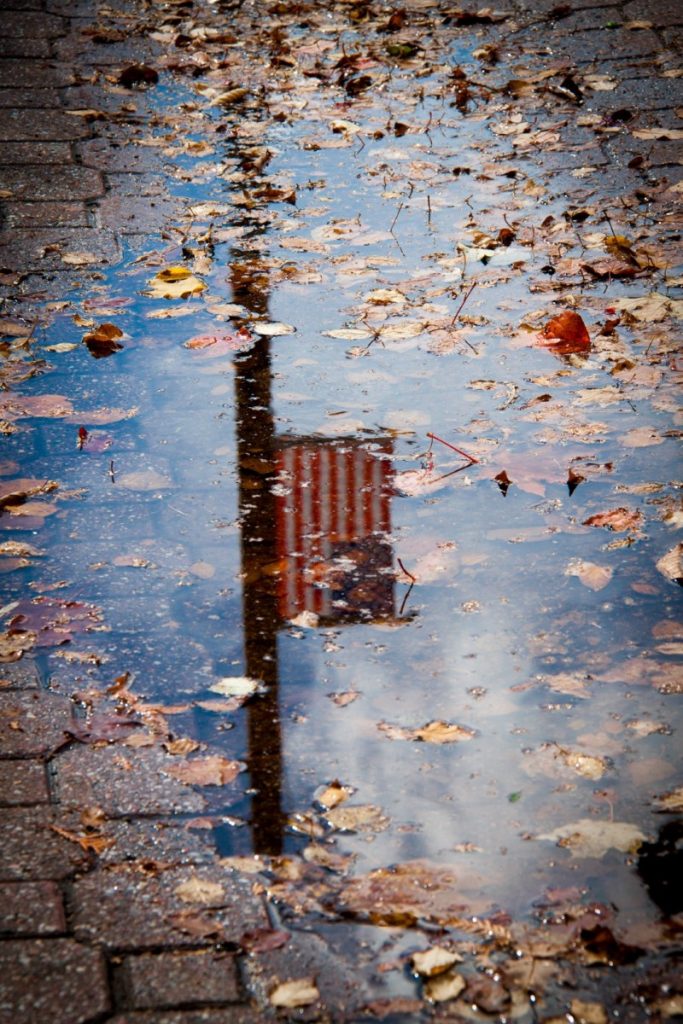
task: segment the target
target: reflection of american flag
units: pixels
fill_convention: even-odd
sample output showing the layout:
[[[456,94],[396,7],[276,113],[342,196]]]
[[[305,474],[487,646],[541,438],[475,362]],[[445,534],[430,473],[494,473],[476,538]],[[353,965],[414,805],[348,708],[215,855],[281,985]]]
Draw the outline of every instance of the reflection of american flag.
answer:
[[[390,501],[392,469],[390,444],[374,445],[375,452],[356,441],[315,441],[294,439],[285,442],[276,455],[280,481],[276,500],[276,512],[279,560],[284,563],[280,578],[280,614],[289,620],[303,611],[313,612],[321,618],[338,621],[391,615],[393,611],[392,553],[386,537],[390,530]]]

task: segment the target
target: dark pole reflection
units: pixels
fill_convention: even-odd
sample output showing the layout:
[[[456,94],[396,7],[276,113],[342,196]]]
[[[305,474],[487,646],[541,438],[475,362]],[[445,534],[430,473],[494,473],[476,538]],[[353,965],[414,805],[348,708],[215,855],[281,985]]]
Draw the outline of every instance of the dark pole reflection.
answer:
[[[277,648],[278,599],[273,577],[266,570],[276,562],[275,500],[272,490],[275,478],[275,429],[271,403],[271,357],[269,339],[259,338],[248,352],[235,360],[235,384],[239,497],[239,513],[241,525],[241,561],[243,577],[243,621],[246,675],[265,684],[265,693],[248,704],[248,763],[252,786],[256,792],[252,801],[252,839],[254,852],[273,855],[281,853],[285,820],[281,806],[282,768],[282,743],[279,708]],[[259,288],[260,275],[256,265],[248,262],[232,263],[231,278],[235,301],[246,303],[252,311],[265,315],[267,308],[267,293]]]

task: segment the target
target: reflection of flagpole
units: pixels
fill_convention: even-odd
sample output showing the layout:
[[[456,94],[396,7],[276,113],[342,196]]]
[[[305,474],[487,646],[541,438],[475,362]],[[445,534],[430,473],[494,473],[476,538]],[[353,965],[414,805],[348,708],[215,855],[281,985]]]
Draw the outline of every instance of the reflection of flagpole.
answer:
[[[241,563],[243,578],[243,622],[246,675],[264,682],[266,693],[247,704],[248,728],[248,765],[252,785],[256,792],[252,801],[252,838],[254,852],[273,855],[282,851],[284,818],[281,806],[282,769],[282,745],[279,712],[277,646],[278,604],[275,576],[263,571],[278,560],[275,521],[275,499],[272,491],[276,470],[274,457],[275,429],[271,405],[271,364],[269,339],[262,338],[246,353],[237,357],[235,363],[237,457],[241,530]],[[245,267],[242,263],[234,291],[242,295],[245,288]]]

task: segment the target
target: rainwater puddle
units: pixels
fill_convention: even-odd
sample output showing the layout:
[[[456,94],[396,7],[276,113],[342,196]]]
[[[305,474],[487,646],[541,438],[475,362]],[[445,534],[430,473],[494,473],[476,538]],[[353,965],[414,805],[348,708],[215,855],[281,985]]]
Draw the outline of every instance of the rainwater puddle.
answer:
[[[615,301],[634,292],[631,284],[588,285],[579,304],[596,346],[584,355],[561,355],[527,342],[519,322],[539,327],[557,311],[543,286],[548,259],[580,257],[578,242],[529,236],[547,216],[561,224],[573,180],[521,161],[518,177],[496,174],[499,140],[475,117],[462,143],[463,121],[446,100],[418,95],[410,73],[398,67],[382,92],[355,105],[322,105],[326,121],[249,121],[239,131],[216,134],[216,126],[235,119],[214,107],[182,120],[190,89],[167,83],[155,96],[160,118],[181,110],[168,145],[169,189],[183,201],[184,213],[168,235],[141,240],[91,291],[73,294],[38,337],[36,351],[53,369],[22,384],[21,396],[61,395],[73,405],[68,414],[29,415],[5,444],[6,457],[25,476],[59,481],[57,498],[35,515],[5,517],[5,538],[36,544],[46,555],[4,578],[28,600],[82,601],[101,610],[99,626],[39,655],[56,689],[86,689],[131,673],[130,692],[164,708],[172,735],[191,737],[247,767],[229,786],[206,788],[217,848],[223,856],[339,855],[351,879],[418,860],[452,872],[458,899],[441,913],[426,901],[413,915],[436,926],[483,917],[503,924],[530,921],[541,906],[601,903],[612,907],[626,940],[636,944],[670,907],[634,849],[666,825],[656,799],[675,788],[680,718],[673,704],[681,636],[679,589],[657,566],[680,526],[665,366],[646,357],[647,338],[622,325],[618,341],[631,364],[621,371],[597,334]],[[336,881],[319,890],[303,875],[279,884],[285,922],[293,904],[330,936],[351,927],[372,968],[415,947],[415,933],[402,930],[401,888],[349,893]],[[171,265],[191,271],[207,288],[174,300],[147,295],[156,273]],[[121,328],[121,351],[93,360],[73,315]],[[366,982],[377,995],[412,994],[415,981],[389,968]],[[364,916],[384,927],[321,924],[321,914]],[[230,680],[245,677],[261,685],[241,706]],[[476,233],[492,236],[513,225],[512,243],[488,247]],[[184,145],[210,139],[207,156],[181,152]],[[395,129],[400,108],[410,127]],[[539,180],[542,202],[527,186]]]

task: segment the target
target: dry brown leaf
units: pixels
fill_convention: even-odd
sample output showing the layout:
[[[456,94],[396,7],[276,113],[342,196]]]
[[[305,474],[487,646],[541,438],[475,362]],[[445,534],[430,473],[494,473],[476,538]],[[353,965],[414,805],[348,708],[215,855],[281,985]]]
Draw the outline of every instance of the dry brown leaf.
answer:
[[[604,527],[616,532],[635,531],[640,529],[643,519],[641,511],[619,507],[605,512],[596,514],[583,521],[583,526]]]
[[[380,722],[377,727],[382,732],[390,739],[402,739],[427,742],[437,744],[467,741],[472,739],[476,734],[475,730],[459,725],[437,720],[415,729],[409,729],[384,722]]]
[[[203,758],[196,758],[177,765],[170,765],[165,771],[182,782],[188,784],[208,786],[221,786],[232,782],[245,767],[243,762],[230,760],[218,755],[213,755]]]
[[[219,905],[224,901],[225,895],[224,889],[221,884],[201,879],[195,875],[175,888],[173,893],[184,902],[206,905]]]
[[[432,977],[443,973],[456,963],[462,961],[462,957],[458,954],[439,946],[433,946],[426,950],[413,954],[411,960],[414,971],[423,977]]]
[[[663,795],[656,797],[656,811],[666,813],[683,813],[683,785]]]
[[[565,575],[577,577],[584,586],[594,591],[599,591],[603,589],[608,585],[612,578],[613,572],[610,567],[597,564],[579,559],[574,559],[567,566],[565,570]]]
[[[646,837],[637,826],[623,822],[601,821],[590,818],[579,820],[573,823],[561,826],[550,832],[536,836],[538,840],[550,841],[570,850],[572,858],[591,857],[601,858],[609,849],[616,849],[625,852],[635,852]]]
[[[325,812],[325,819],[334,830],[345,832],[378,832],[383,831],[388,827],[390,819],[383,814],[381,808],[374,805],[356,805],[354,806],[338,806]]]
[[[165,742],[163,745],[167,752],[173,755],[186,755],[195,751],[200,748],[200,743],[189,738],[180,738]]]
[[[679,542],[657,561],[656,566],[657,570],[665,577],[673,582],[681,583],[683,580],[683,542]]]
[[[307,1006],[314,1003],[320,998],[320,994],[315,984],[315,980],[311,977],[282,982],[270,993],[269,1000],[272,1005],[279,1008],[290,1009]]]

